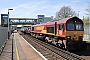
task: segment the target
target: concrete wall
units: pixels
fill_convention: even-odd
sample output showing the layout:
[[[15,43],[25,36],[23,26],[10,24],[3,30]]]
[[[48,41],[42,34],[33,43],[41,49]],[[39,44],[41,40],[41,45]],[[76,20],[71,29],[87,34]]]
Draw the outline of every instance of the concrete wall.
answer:
[[[8,34],[8,28],[6,27],[0,27],[0,49],[1,47],[4,43],[7,38]]]

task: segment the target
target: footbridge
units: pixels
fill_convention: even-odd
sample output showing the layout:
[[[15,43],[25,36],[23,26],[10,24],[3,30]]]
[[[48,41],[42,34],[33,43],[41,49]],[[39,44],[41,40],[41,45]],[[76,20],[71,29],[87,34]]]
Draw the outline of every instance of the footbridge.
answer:
[[[9,18],[10,24],[15,25],[20,25],[24,24],[24,25],[28,24],[32,25],[30,24],[36,24],[37,22],[37,18]]]

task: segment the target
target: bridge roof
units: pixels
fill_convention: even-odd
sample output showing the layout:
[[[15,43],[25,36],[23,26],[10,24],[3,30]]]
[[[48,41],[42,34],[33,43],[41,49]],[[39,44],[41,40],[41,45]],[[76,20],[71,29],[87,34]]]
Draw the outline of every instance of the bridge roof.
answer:
[[[8,18],[11,20],[37,20],[37,18]]]

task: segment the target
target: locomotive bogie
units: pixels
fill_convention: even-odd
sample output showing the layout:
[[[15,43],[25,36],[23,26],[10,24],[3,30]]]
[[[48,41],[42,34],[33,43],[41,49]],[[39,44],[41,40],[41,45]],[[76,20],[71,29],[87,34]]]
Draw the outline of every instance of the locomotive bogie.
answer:
[[[52,40],[52,44],[56,45],[57,47],[58,45],[58,39],[54,37]]]
[[[49,37],[45,37],[45,41],[51,43],[52,41],[53,40]]]
[[[37,35],[34,37],[38,38],[39,34],[35,34]]]

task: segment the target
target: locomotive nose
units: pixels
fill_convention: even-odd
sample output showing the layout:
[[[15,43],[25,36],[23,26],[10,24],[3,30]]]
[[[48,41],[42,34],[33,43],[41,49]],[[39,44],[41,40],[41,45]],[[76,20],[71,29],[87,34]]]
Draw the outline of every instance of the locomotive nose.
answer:
[[[82,40],[83,36],[83,32],[81,31],[75,31],[71,32],[73,31],[68,31],[66,36],[68,36],[66,38],[70,36],[71,37],[68,39],[73,40],[77,41]]]

